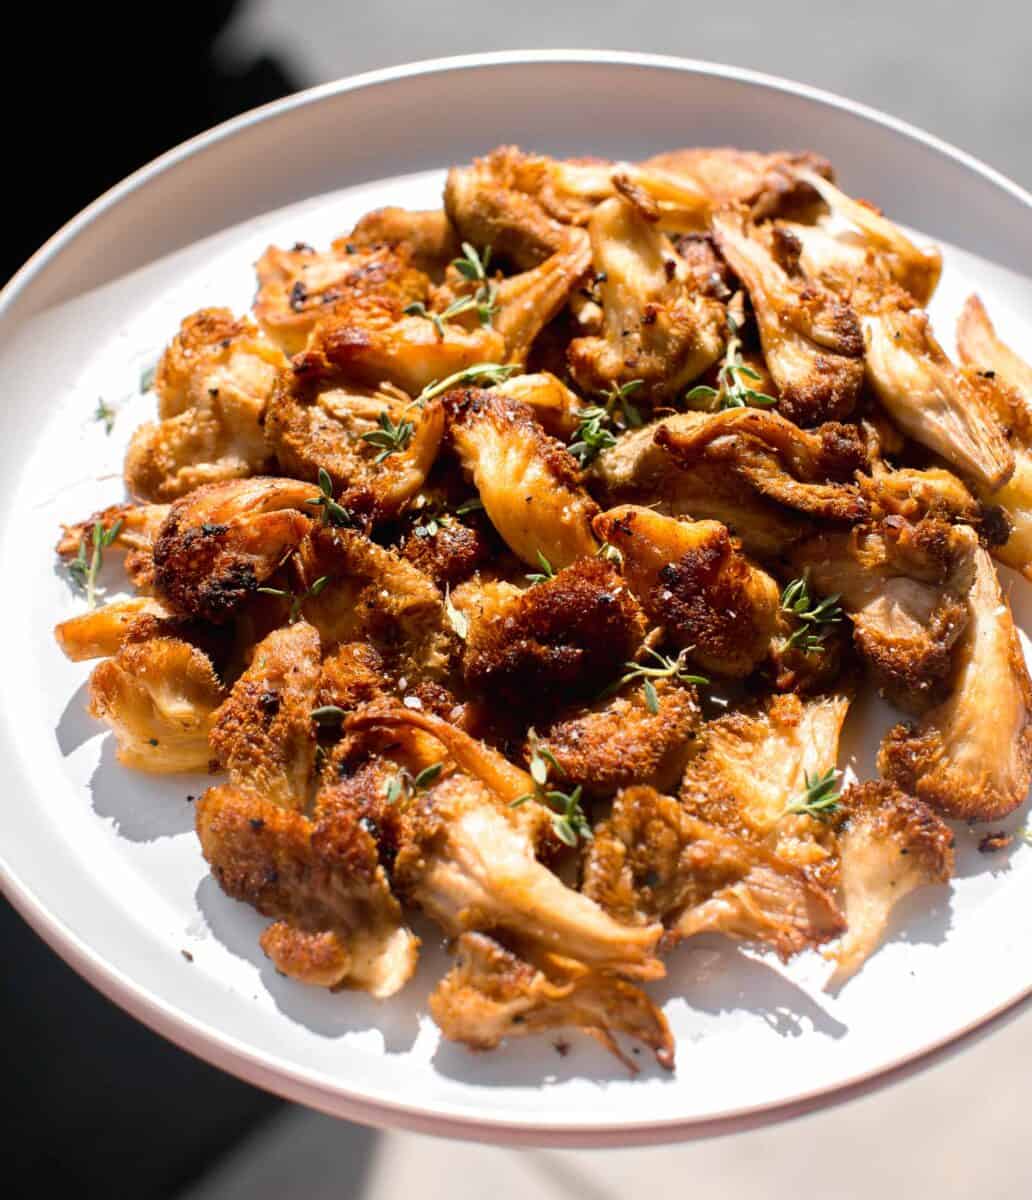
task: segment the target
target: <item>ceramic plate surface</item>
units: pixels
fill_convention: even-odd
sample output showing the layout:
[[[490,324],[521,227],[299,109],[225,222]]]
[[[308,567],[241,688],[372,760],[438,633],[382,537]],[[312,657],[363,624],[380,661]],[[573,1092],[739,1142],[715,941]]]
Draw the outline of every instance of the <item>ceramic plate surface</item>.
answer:
[[[645,1060],[637,1080],[584,1038],[561,1058],[547,1037],[481,1057],[439,1042],[425,999],[447,960],[432,929],[417,978],[392,1002],[310,990],[278,976],[257,947],[263,919],[224,897],[203,868],[187,798],[205,787],[204,778],[149,778],[118,767],[110,740],[84,712],[87,665],[66,663],[53,643],[53,623],[83,609],[50,554],[59,525],[121,498],[120,465],[128,435],[154,408],[137,383],[185,314],[205,304],[250,305],[253,262],[269,242],[324,244],[372,206],[437,206],[445,167],[507,141],[552,153],[635,158],[688,143],[817,150],[833,158],[847,191],[873,198],[898,220],[944,244],[946,268],[931,313],[947,346],[964,296],[978,289],[1007,341],[1032,350],[1032,209],[1028,195],[971,159],[899,123],[829,96],[746,72],[646,56],[559,52],[486,56],[380,72],[305,93],[219,128],[159,160],[98,201],[45,247],[7,288],[0,302],[0,358],[6,401],[0,414],[0,555],[7,640],[0,731],[6,785],[0,820],[4,888],[29,921],[83,976],[140,1019],[200,1056],[287,1097],[357,1120],[492,1140],[608,1145],[694,1136],[797,1109],[905,1063],[975,1027],[1029,993],[1032,970],[1032,845],[990,860],[976,853],[977,835],[960,830],[955,887],[915,894],[900,908],[887,945],[837,997],[821,991],[829,967],[815,954],[789,966],[708,937],[684,945],[669,959],[670,977],[656,989],[677,1037],[678,1072],[668,1075]],[[842,761],[866,778],[891,712],[870,700],[850,714]],[[1032,588],[1003,573],[1021,629],[1032,632]],[[92,417],[100,396],[119,411],[110,438]]]

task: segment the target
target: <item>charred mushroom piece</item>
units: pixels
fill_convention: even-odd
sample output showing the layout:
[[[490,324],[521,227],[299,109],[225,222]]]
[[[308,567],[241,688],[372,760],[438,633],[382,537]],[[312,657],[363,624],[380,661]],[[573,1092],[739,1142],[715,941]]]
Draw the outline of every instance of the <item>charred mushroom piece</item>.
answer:
[[[259,474],[266,468],[270,457],[262,427],[265,406],[280,374],[288,365],[280,349],[260,335],[257,327],[247,320],[236,321],[227,309],[206,309],[187,317],[159,363],[155,380],[161,422],[143,424],[134,432],[125,460],[125,479],[130,492],[143,500],[166,501],[177,499],[200,485]]]
[[[125,642],[115,655],[98,664],[90,677],[90,714],[105,721],[116,735],[118,760],[125,766],[151,773],[203,771],[210,760],[208,741],[217,710],[226,695],[222,684],[216,675],[211,660],[201,649],[180,637],[164,635]]]
[[[209,789],[197,805],[197,830],[203,852],[221,889],[232,898],[244,901],[274,921],[260,937],[262,948],[281,972],[304,983],[325,988],[357,987],[380,999],[395,994],[411,978],[417,962],[419,941],[403,923],[401,908],[391,892],[373,840],[356,805],[347,812],[339,802],[313,820],[256,792],[228,785]]]
[[[834,521],[857,522],[867,515],[867,505],[852,478],[867,465],[867,455],[856,427],[829,422],[812,431],[804,431],[775,412],[748,408],[733,408],[710,414],[684,413],[657,424],[654,439],[686,471],[713,464],[737,476],[758,495],[802,514]]]
[[[747,560],[723,526],[713,521],[688,522],[661,515],[646,508],[624,506],[600,515],[594,523],[598,534],[622,554],[626,581],[651,621],[662,626],[670,640],[703,668],[730,677],[746,676],[767,654],[775,630],[780,592],[773,578]]]
[[[806,278],[794,257],[787,272],[769,247],[731,217],[716,218],[714,228],[721,252],[747,288],[756,317],[767,366],[778,390],[778,412],[801,425],[810,426],[829,420],[841,420],[852,414],[864,376],[863,356],[864,344],[858,319],[851,307],[816,281]]]
[[[412,264],[408,249],[404,245],[378,244],[363,247],[346,239],[338,239],[326,253],[301,244],[288,251],[271,245],[257,262],[258,290],[252,311],[266,334],[289,355],[300,353],[317,324],[329,315],[345,316],[362,312],[400,315],[408,304],[427,298],[430,280]]]
[[[968,620],[958,647],[950,694],[942,703],[925,714],[915,728],[898,724],[884,739],[879,756],[879,768],[890,782],[943,814],[961,819],[995,820],[1013,811],[1025,801],[1032,775],[1032,687],[1011,613],[987,551],[975,549],[974,581],[967,598]]]
[[[404,813],[404,832],[394,870],[395,885],[452,936],[471,931],[502,930],[544,951],[571,957],[588,966],[643,979],[661,978],[665,971],[654,953],[663,929],[657,924],[630,926],[613,919],[589,898],[567,887],[550,870],[535,859],[533,839],[516,821],[515,815],[478,782],[464,775],[451,775],[417,797]]]
[[[678,395],[721,356],[726,342],[726,319],[724,307],[699,289],[687,262],[678,255],[667,237],[623,199],[612,199],[597,207],[589,223],[593,262],[605,326],[601,335],[573,340],[567,355],[574,378],[587,393],[604,393],[634,384],[641,389],[641,396],[655,404]]]
[[[466,680],[472,686],[522,709],[573,697],[597,694],[616,677],[623,664],[633,657],[645,636],[646,624],[642,610],[621,576],[608,564],[593,558],[583,560],[526,590],[485,588],[466,609],[469,625],[462,665]]]
[[[828,532],[799,545],[792,553],[797,568],[806,572],[818,593],[835,596],[853,623],[854,640],[881,691],[895,704],[918,713],[945,695],[952,675],[955,647],[969,621],[968,593],[972,584],[977,540],[972,529],[927,519],[913,525],[892,516],[879,525],[861,527],[849,533]]]
[[[599,825],[586,860],[584,891],[621,920],[662,920],[674,937],[685,938],[701,932],[721,932],[730,937],[769,944],[784,959],[806,948],[816,946],[842,932],[845,924],[831,895],[800,871],[765,849],[689,815],[677,801],[646,787],[634,787],[619,793],[611,819]]]
[[[701,724],[701,716],[693,688],[659,678],[647,688],[641,681],[585,708],[571,708],[559,713],[541,734],[538,745],[557,763],[564,786],[581,786],[587,795],[609,795],[638,781],[661,790],[676,787]]]
[[[867,348],[867,377],[886,411],[905,433],[949,462],[959,473],[990,493],[1004,486],[1015,470],[1015,457],[994,410],[994,383],[976,373],[958,368],[948,359],[932,332],[927,317],[901,289],[887,290],[867,283],[854,293],[854,302],[862,316]]]
[[[852,199],[835,186],[831,179],[805,166],[796,169],[796,176],[815,190],[835,215],[855,228],[867,252],[892,281],[908,291],[920,305],[928,304],[936,288],[942,271],[942,254],[935,246],[925,249],[917,246],[892,222],[883,216],[877,208],[867,202]]]
[[[985,395],[994,405],[997,417],[1009,436],[1015,460],[1014,474],[1002,487],[992,492],[981,488],[981,496],[988,504],[1001,506],[1010,528],[1006,542],[993,548],[994,557],[1032,579],[1032,367],[999,339],[978,296],[970,296],[958,322],[957,340],[961,361],[990,383]]]
[[[176,502],[169,511],[154,542],[155,585],[158,596],[182,615],[202,617],[215,623],[226,621],[275,572],[311,528],[311,504],[323,496],[318,486],[289,479],[259,477],[201,487]]]
[[[838,987],[851,977],[878,947],[894,906],[920,886],[947,883],[953,873],[953,831],[925,804],[884,783],[869,783],[850,788],[840,802],[844,820],[838,836],[843,903],[848,928],[835,953],[837,967],[829,986]]]
[[[487,515],[505,542],[525,562],[537,568],[542,555],[554,569],[565,567],[580,557],[593,555],[598,548],[590,527],[598,507],[583,488],[578,464],[566,449],[543,431],[528,406],[495,392],[467,389],[453,392],[447,401],[451,416],[451,439],[463,467],[471,476]]]
[[[622,1034],[638,1040],[654,1051],[658,1062],[668,1069],[673,1069],[674,1039],[664,1016],[640,988],[613,975],[589,969],[571,959],[550,956],[545,969],[531,965],[484,933],[464,933],[456,941],[457,962],[431,994],[429,1004],[432,1016],[446,1038],[477,1050],[492,1050],[509,1038],[572,1027],[595,1038],[635,1075],[639,1067],[620,1049],[614,1034]]]

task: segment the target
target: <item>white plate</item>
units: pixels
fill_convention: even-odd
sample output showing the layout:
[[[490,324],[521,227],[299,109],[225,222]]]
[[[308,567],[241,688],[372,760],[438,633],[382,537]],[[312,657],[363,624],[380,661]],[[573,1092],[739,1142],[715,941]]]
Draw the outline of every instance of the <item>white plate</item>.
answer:
[[[895,121],[811,90],[728,68],[636,55],[556,52],[485,56],[385,71],[314,90],[231,122],[162,158],[102,198],[51,241],[8,286],[0,302],[0,372],[8,399],[0,418],[0,563],[7,639],[0,730],[7,793],[0,814],[4,887],[14,903],[56,950],[97,987],[150,1026],[221,1067],[294,1099],[355,1120],[496,1140],[607,1145],[694,1136],[783,1113],[903,1064],[971,1029],[1029,993],[1032,962],[1032,846],[990,860],[976,854],[974,834],[962,830],[955,888],[918,894],[902,907],[889,943],[837,998],[820,991],[827,966],[813,954],[784,969],[767,957],[701,938],[677,951],[660,992],[678,1041],[678,1073],[669,1076],[646,1062],[637,1081],[583,1038],[561,1059],[546,1038],[480,1057],[439,1042],[425,1009],[426,991],[445,966],[431,930],[420,976],[392,1003],[308,990],[277,976],[256,946],[262,919],[224,897],[203,869],[186,796],[203,789],[204,779],[151,779],[119,769],[109,740],[83,712],[86,665],[67,664],[52,641],[52,624],[81,608],[49,554],[59,525],[120,497],[119,469],[126,436],[151,409],[136,383],[184,314],[206,303],[247,307],[253,288],[250,265],[268,241],[327,241],[372,205],[436,205],[444,166],[509,140],[549,152],[634,157],[689,143],[816,149],[833,158],[848,189],[878,200],[895,218],[953,245],[933,312],[948,343],[959,304],[972,286],[981,289],[1005,336],[1030,348],[1032,329],[1019,315],[1032,307],[1032,199],[975,161]],[[860,775],[871,774],[873,747],[891,714],[872,703],[850,721],[846,751]],[[1019,623],[1032,630],[1031,589],[1007,577]],[[122,406],[111,438],[91,418],[99,396]]]

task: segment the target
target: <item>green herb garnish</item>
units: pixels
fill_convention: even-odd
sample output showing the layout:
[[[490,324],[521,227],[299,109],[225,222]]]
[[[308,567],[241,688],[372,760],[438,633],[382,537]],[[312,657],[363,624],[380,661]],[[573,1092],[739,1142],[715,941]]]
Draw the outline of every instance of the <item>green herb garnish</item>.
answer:
[[[436,780],[443,770],[443,763],[439,762],[424,768],[414,776],[405,767],[401,767],[388,786],[386,797],[387,802],[392,805],[401,801],[406,805],[419,793],[427,790],[432,783]]]
[[[786,649],[798,646],[806,653],[820,652],[824,647],[824,640],[828,631],[818,627],[840,622],[844,613],[838,604],[839,594],[834,594],[814,603],[809,592],[807,578],[803,576],[791,581],[782,592],[780,603],[782,611],[800,622],[787,641]]]
[[[103,423],[107,435],[111,434],[116,418],[116,410],[108,405],[103,398],[99,398],[94,414],[94,420]]]
[[[463,257],[453,260],[453,264],[463,277],[478,284],[474,293],[458,297],[439,313],[428,309],[423,301],[414,301],[403,310],[406,314],[424,317],[432,322],[439,338],[443,340],[445,334],[444,323],[468,311],[476,310],[483,327],[490,327],[497,308],[497,284],[488,278],[487,271],[491,254],[491,246],[486,247],[482,257],[470,243],[462,243]]]
[[[703,686],[710,682],[707,677],[691,673],[687,667],[687,650],[681,650],[676,657],[666,657],[647,645],[644,649],[657,665],[649,665],[631,661],[624,664],[625,673],[601,693],[599,698],[604,699],[617,693],[624,685],[639,678],[645,680],[643,689],[647,708],[654,716],[659,710],[658,698],[653,680],[667,679],[680,683]]]
[[[476,282],[478,286],[473,296],[468,298],[472,302],[468,307],[476,308],[481,324],[486,327],[491,327],[494,314],[498,310],[497,300],[498,286],[486,275],[491,257],[491,246],[485,246],[482,257],[470,243],[462,242],[463,256],[453,260],[452,264],[463,277],[472,282]]]
[[[463,516],[483,509],[483,502],[477,497],[463,502],[450,512],[445,504],[431,502],[423,506],[418,512],[419,518],[413,528],[413,533],[420,537],[431,537],[438,533],[441,527],[450,520],[452,515]]]
[[[718,372],[718,386],[698,385],[690,390],[685,397],[685,403],[713,411],[745,406],[769,407],[777,403],[777,399],[755,389],[749,384],[760,381],[763,376],[742,361],[740,327],[732,314],[727,312],[727,323],[730,335],[725,352],[724,360]]]
[[[295,593],[288,589],[282,589],[265,586],[257,588],[257,592],[275,596],[289,601],[288,623],[293,624],[299,619],[304,601],[311,597],[316,597],[321,593],[330,581],[330,576],[322,576],[315,580],[311,587],[300,593]]]
[[[580,409],[577,415],[579,423],[568,449],[582,467],[586,467],[603,451],[617,444],[617,439],[610,429],[606,427],[611,418],[607,408],[599,406],[589,406]]]
[[[421,408],[430,400],[452,389],[467,383],[484,382],[494,385],[504,382],[520,368],[515,364],[501,364],[486,362],[474,364],[465,369],[427,385],[412,404]]]
[[[69,571],[85,590],[88,608],[92,610],[96,606],[97,577],[103,563],[103,553],[116,539],[124,523],[123,518],[119,518],[106,532],[100,520],[95,520],[89,538],[85,534],[80,541],[76,558],[69,565]],[[87,551],[88,542],[91,548]]]
[[[578,785],[569,793],[548,785],[553,771],[560,776],[565,774],[552,752],[541,744],[533,728],[527,732],[531,750],[529,769],[535,788],[510,802],[509,807],[517,808],[532,800],[536,800],[549,809],[552,828],[561,841],[568,846],[576,847],[579,839],[590,840],[594,836],[582,806],[582,786]]]
[[[313,720],[320,725],[338,725],[342,723],[346,716],[345,710],[335,705],[324,705],[313,710],[311,715]]]
[[[533,584],[541,583],[556,577],[556,572],[552,565],[539,548],[536,553],[538,562],[541,568],[541,572],[526,574],[525,578]]]
[[[154,388],[155,383],[157,366],[153,364],[141,371],[139,382],[139,390],[141,394],[145,394]]]
[[[604,409],[608,417],[615,422],[617,421],[617,409],[619,409],[619,419],[624,429],[641,427],[644,423],[640,410],[627,398],[644,387],[644,379],[634,379],[620,385],[614,385],[606,395]]]
[[[810,776],[809,771],[804,774],[806,789],[803,797],[786,808],[785,812],[803,814],[823,819],[832,815],[838,811],[841,792],[837,784],[838,771],[834,768],[830,768],[821,775]]]
[[[334,527],[354,527],[355,521],[352,513],[334,499],[332,479],[329,474],[324,468],[320,467],[318,473],[318,485],[322,494],[319,498],[306,500],[304,504],[322,509],[322,523]]]
[[[360,435],[363,440],[380,449],[374,460],[374,464],[378,464],[391,455],[402,451],[408,446],[415,428],[413,422],[403,419],[396,424],[391,419],[388,413],[385,409],[378,417],[379,428]]]

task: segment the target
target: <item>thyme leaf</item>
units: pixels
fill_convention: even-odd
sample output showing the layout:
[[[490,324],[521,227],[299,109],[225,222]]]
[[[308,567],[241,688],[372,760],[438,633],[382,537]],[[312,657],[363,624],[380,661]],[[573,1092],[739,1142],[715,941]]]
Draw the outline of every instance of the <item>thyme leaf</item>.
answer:
[[[588,406],[578,410],[578,426],[568,447],[569,451],[578,461],[582,468],[587,466],[603,451],[617,444],[617,438],[607,426],[611,419],[609,409],[599,406]]]
[[[798,813],[824,819],[838,811],[841,792],[837,783],[838,771],[833,767],[822,774],[811,776],[807,771],[804,776],[806,788],[803,797],[786,808],[785,813]]]
[[[643,379],[633,379],[622,384],[613,386],[605,395],[604,409],[608,417],[620,428],[624,429],[641,427],[644,422],[640,411],[628,398],[645,386]],[[617,409],[619,409],[619,421],[617,417]]]
[[[353,528],[355,524],[354,517],[350,510],[340,504],[334,499],[332,479],[329,474],[324,468],[320,467],[318,473],[318,485],[322,494],[319,498],[307,500],[305,504],[321,509],[321,516],[323,524],[339,528]]]
[[[503,364],[485,362],[472,365],[426,386],[412,404],[420,409],[430,400],[448,391],[468,383],[483,382],[494,385],[505,381],[519,369],[516,364]]]
[[[114,543],[124,523],[123,518],[118,518],[109,529],[105,530],[101,520],[95,520],[89,535],[83,535],[80,541],[76,557],[69,565],[69,571],[79,584],[85,588],[88,609],[92,611],[96,607],[97,577],[102,567],[104,550]]]
[[[538,562],[541,568],[541,572],[525,574],[525,578],[533,584],[537,584],[555,578],[556,572],[553,566],[539,548],[536,552]]]
[[[800,623],[786,642],[786,649],[798,646],[806,653],[817,653],[824,649],[824,640],[828,631],[819,627],[836,623],[842,620],[844,613],[838,604],[839,594],[834,594],[815,602],[809,591],[808,581],[805,575],[792,580],[784,589],[780,599],[781,610]]]
[[[387,803],[407,805],[418,794],[427,790],[443,771],[443,761],[422,768],[414,777],[406,767],[401,767],[388,785],[386,797]]]
[[[345,710],[335,705],[324,705],[313,710],[311,715],[318,725],[338,725],[343,722],[346,716]]]
[[[630,661],[624,664],[625,673],[599,695],[599,699],[607,698],[615,694],[631,681],[642,678],[645,682],[643,689],[647,708],[654,716],[659,710],[658,697],[653,680],[667,679],[680,683],[703,686],[710,682],[707,677],[691,673],[687,666],[687,650],[681,650],[676,657],[665,656],[646,645],[645,650],[655,665]]]
[[[556,835],[563,843],[572,848],[577,846],[579,840],[591,841],[593,834],[582,805],[583,788],[578,784],[569,793],[549,785],[553,772],[561,777],[565,773],[552,752],[541,743],[532,726],[528,731],[528,739],[531,750],[529,768],[535,791],[526,793],[510,802],[509,808],[517,808],[531,800],[536,800],[549,810],[551,825]]]
[[[619,570],[623,570],[624,558],[622,551],[618,547],[607,541],[602,542],[595,556],[612,564]]]
[[[153,364],[141,371],[139,382],[139,390],[141,394],[145,394],[154,388],[156,376],[157,364]]]
[[[289,602],[288,624],[293,624],[300,618],[302,605],[306,599],[318,596],[330,582],[331,576],[321,576],[304,592],[296,593],[289,589],[285,589],[263,586],[256,589],[258,593],[276,596]]]
[[[374,460],[374,464],[379,464],[392,454],[399,453],[407,447],[412,437],[415,428],[413,422],[402,419],[395,425],[388,413],[385,409],[378,417],[379,428],[362,434],[361,439],[380,449]]]
[[[491,327],[497,308],[498,285],[489,278],[487,272],[490,262],[492,249],[490,245],[486,246],[481,256],[469,242],[462,242],[463,256],[453,260],[452,264],[463,277],[479,285],[471,297],[462,298],[469,302],[460,311],[466,311],[470,308],[476,308],[482,326]]]
[[[98,400],[93,419],[98,422],[102,422],[104,426],[106,435],[110,435],[113,429],[116,417],[116,410],[107,404],[101,396]]]
[[[689,406],[710,411],[746,406],[769,407],[777,404],[777,399],[755,389],[750,385],[763,379],[758,372],[743,361],[740,327],[729,310],[727,317],[729,336],[723,361],[717,376],[718,386],[696,385],[683,397]]]

